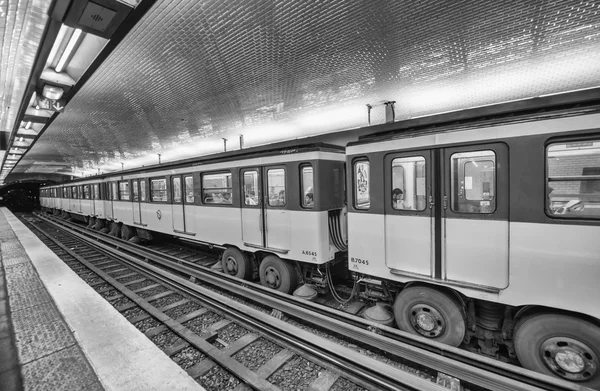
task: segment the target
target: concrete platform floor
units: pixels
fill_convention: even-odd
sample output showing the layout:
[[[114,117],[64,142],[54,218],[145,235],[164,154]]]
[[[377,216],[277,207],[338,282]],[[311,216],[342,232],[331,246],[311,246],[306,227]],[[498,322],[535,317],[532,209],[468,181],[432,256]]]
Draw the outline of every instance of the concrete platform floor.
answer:
[[[6,208],[0,208],[0,390],[203,390],[198,384],[82,280],[49,249]]]

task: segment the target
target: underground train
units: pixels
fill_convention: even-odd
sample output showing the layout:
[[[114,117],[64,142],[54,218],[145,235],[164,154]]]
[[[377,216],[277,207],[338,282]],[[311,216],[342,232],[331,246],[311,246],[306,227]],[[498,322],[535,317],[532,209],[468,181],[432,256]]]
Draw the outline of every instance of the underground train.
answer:
[[[246,279],[258,278],[263,285],[289,293],[302,283],[321,293],[333,288],[331,276],[349,274],[356,283],[353,292],[366,299],[391,304],[374,306],[365,312],[374,319],[387,311],[401,330],[455,346],[461,345],[488,356],[518,359],[524,367],[600,389],[600,150],[600,106],[527,115],[487,119],[364,137],[345,146],[317,145],[278,148],[277,144],[83,179],[41,189],[41,204],[45,211],[86,220],[90,225],[126,239],[151,238],[156,231],[223,248],[221,265],[226,273]]]

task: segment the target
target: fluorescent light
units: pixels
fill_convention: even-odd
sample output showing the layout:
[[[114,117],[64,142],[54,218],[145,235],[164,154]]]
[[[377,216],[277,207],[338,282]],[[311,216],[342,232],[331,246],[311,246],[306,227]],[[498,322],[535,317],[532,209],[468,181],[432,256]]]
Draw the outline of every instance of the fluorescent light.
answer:
[[[48,57],[48,62],[47,66],[56,60],[55,57],[69,27],[63,24],[61,27],[57,36],[54,44]]]
[[[19,142],[23,142],[23,137],[20,137],[19,140]]]
[[[62,71],[66,65],[66,63],[71,54],[74,49],[77,42],[82,32],[80,29],[76,29],[73,33],[56,67],[55,70],[58,73],[62,72]]]
[[[32,124],[32,122],[30,121],[25,125],[25,129],[30,129]]]

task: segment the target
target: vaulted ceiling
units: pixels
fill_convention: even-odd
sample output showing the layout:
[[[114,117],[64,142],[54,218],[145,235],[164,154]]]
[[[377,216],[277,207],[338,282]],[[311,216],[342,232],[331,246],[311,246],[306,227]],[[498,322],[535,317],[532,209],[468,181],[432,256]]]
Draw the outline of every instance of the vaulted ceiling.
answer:
[[[156,163],[159,153],[164,161],[221,151],[225,137],[233,148],[242,133],[247,146],[367,126],[369,104],[371,124],[385,122],[385,102],[394,102],[395,121],[428,115],[600,86],[600,3],[580,0],[483,1],[431,1],[405,2],[362,0],[307,1],[301,0],[129,0],[93,0],[99,8],[88,8],[88,0],[0,1],[0,30],[3,34],[0,76],[3,103],[0,118],[0,131],[6,132],[1,180],[80,176]],[[43,91],[46,85],[59,88],[65,94],[58,100],[43,100],[55,90]]]

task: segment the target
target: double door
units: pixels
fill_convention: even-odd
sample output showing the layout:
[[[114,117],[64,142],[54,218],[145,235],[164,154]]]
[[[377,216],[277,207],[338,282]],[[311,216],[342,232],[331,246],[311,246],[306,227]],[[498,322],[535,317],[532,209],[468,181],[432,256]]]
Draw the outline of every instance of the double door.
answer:
[[[194,180],[192,175],[178,175],[171,177],[172,207],[173,231],[182,234],[195,235],[195,217],[191,210],[188,210],[194,202]]]
[[[277,252],[285,253],[291,249],[291,234],[290,227],[291,219],[288,189],[288,179],[285,165],[280,165],[262,167],[246,168],[241,171],[241,178],[242,200],[241,204],[242,222],[242,237],[245,245],[253,247],[267,248]]]
[[[386,185],[386,192],[392,198],[385,206],[386,253],[386,263],[393,273],[420,275],[434,279],[493,289],[501,289],[508,286],[509,267],[508,178],[508,151],[505,144],[494,143],[484,145],[449,148],[430,149],[390,154],[385,157],[386,178],[391,178]]]

